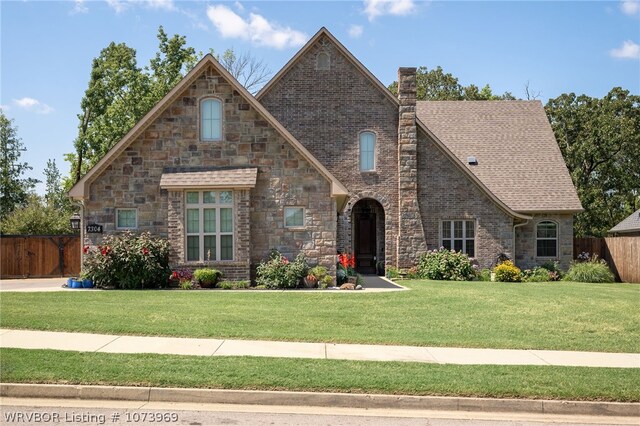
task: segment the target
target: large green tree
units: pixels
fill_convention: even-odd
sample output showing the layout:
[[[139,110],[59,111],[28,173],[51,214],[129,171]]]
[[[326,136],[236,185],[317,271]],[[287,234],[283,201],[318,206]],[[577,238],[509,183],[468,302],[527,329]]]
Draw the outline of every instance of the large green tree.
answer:
[[[26,204],[28,196],[33,190],[38,181],[35,179],[22,177],[25,172],[33,168],[26,162],[19,161],[22,154],[26,149],[17,135],[17,129],[14,125],[13,120],[8,119],[0,109],[0,216],[4,217],[18,207]]]
[[[49,235],[72,234],[73,230],[70,227],[70,214],[44,202],[42,198],[32,192],[28,196],[24,205],[14,210],[0,220],[0,234],[35,235]]]
[[[423,66],[417,69],[416,74],[416,78],[417,100],[512,100],[516,98],[508,91],[501,95],[494,95],[489,85],[487,84],[481,88],[473,84],[464,87],[457,78],[450,73],[445,73],[440,66],[431,70]],[[392,93],[397,94],[397,82],[395,81],[388,87]]]
[[[628,90],[616,87],[601,99],[572,93],[563,94],[547,102],[545,109],[585,211],[575,217],[574,231],[576,236],[602,236],[614,225],[640,207],[640,96],[630,94]]]

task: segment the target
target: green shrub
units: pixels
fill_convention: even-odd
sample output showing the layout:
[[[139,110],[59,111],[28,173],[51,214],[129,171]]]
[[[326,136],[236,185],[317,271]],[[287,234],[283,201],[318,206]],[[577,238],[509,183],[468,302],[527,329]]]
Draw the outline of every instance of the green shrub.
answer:
[[[330,275],[326,275],[320,280],[319,281],[319,287],[322,288],[326,288],[333,285],[333,280],[331,276]]]
[[[165,239],[151,236],[148,231],[137,235],[127,231],[121,234],[103,236],[102,245],[95,247],[86,246],[83,250],[85,254],[83,266],[83,274],[93,280],[94,284],[99,287],[111,286],[122,289],[135,289],[165,287],[170,276],[169,259],[169,242]]]
[[[317,281],[321,281],[324,277],[328,275],[328,269],[322,266],[315,266],[308,271],[308,273],[314,276],[317,280]]]
[[[180,283],[179,285],[182,290],[189,290],[193,289],[193,283],[190,281],[186,281],[180,281]]]
[[[565,280],[570,281],[594,283],[609,283],[614,282],[615,278],[613,274],[604,260],[595,259],[585,262],[579,262],[573,263],[564,278]]]
[[[541,282],[554,281],[553,276],[554,272],[552,272],[543,267],[535,267],[535,268],[522,271],[521,278],[523,282]]]
[[[219,288],[227,290],[246,289],[250,287],[250,285],[249,281],[221,281],[218,285]]]
[[[446,249],[441,247],[439,250],[432,250],[421,255],[417,267],[418,275],[422,278],[437,280],[469,281],[475,278],[476,272],[468,256],[464,253]]]
[[[202,268],[194,270],[193,277],[197,284],[204,288],[214,287],[219,279],[222,275],[221,271],[211,268]]]
[[[476,277],[478,281],[491,281],[491,270],[487,268],[484,268],[478,272],[477,277]]]
[[[408,270],[407,269],[406,278],[411,279],[419,279],[420,277],[420,275],[418,271],[418,268],[414,266]]]
[[[344,267],[339,263],[337,265],[336,273],[336,277],[337,285],[340,285],[344,283],[348,280],[348,273],[346,268]]]
[[[268,288],[296,288],[299,284],[302,278],[307,274],[308,268],[305,256],[300,252],[292,263],[276,249],[272,250],[268,259],[260,263],[257,268],[256,281],[257,285],[264,285]]]
[[[394,266],[386,266],[386,274],[387,278],[391,279],[395,279],[400,277],[400,269]]]
[[[505,282],[521,282],[521,270],[512,263],[514,262],[508,260],[501,263],[494,268],[495,277],[496,281]]]
[[[549,277],[549,281],[559,281],[564,276],[564,272],[561,269],[558,261],[547,261],[540,266],[550,272]]]

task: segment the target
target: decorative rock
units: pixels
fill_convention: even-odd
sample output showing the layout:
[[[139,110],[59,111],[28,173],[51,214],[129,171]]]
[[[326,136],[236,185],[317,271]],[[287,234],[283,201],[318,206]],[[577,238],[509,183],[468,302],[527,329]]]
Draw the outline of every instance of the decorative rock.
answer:
[[[355,290],[361,290],[363,289],[362,285],[356,285]]]
[[[355,284],[349,283],[345,283],[340,286],[340,289],[345,290],[355,290],[356,287]]]

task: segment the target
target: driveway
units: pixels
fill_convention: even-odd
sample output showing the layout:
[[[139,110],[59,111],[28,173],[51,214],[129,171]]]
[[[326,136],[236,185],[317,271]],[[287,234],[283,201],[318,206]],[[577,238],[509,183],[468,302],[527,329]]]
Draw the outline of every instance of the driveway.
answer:
[[[25,292],[61,291],[72,291],[61,286],[67,282],[67,278],[63,277],[57,278],[39,278],[17,279],[4,279],[0,280],[0,292],[8,291]]]

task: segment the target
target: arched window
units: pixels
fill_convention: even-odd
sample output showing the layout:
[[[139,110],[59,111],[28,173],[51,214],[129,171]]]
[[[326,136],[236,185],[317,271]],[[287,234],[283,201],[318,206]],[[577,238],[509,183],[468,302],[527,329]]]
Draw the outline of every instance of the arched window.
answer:
[[[375,133],[371,132],[361,132],[360,135],[360,142],[359,146],[360,152],[360,171],[371,171],[375,170],[375,153],[376,137]]]
[[[200,106],[200,118],[201,116],[200,130],[201,140],[205,141],[220,140],[222,139],[222,102],[218,99],[212,98],[202,99]]]
[[[546,257],[555,258],[558,254],[558,226],[555,222],[549,221],[542,221],[537,224],[536,229],[536,257]]]
[[[320,52],[317,56],[316,69],[319,70],[329,70],[330,68],[330,57],[328,53],[324,52]]]

